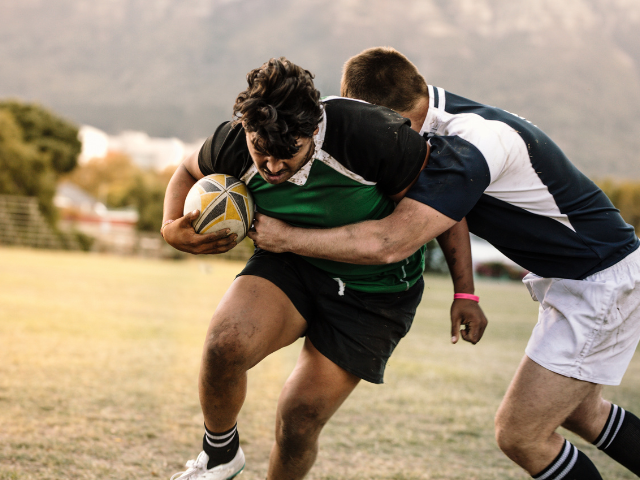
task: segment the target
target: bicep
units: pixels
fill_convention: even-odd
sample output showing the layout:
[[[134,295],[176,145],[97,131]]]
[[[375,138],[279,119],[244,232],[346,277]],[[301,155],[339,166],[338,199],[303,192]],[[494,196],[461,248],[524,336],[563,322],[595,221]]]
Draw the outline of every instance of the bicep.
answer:
[[[491,174],[487,163],[481,152],[472,144],[457,136],[446,137],[442,136],[435,136],[430,139],[430,152],[428,164],[420,174],[418,180],[408,193],[407,197],[430,206],[445,215],[458,221],[465,217],[481,197],[491,180]]]
[[[198,160],[199,152],[195,151],[183,160],[182,165],[186,170],[194,179],[198,180],[204,177],[204,175],[201,170],[199,164]]]
[[[380,234],[384,240],[384,248],[391,252],[395,261],[403,259],[412,254],[422,246],[449,229],[457,223],[454,219],[450,218],[429,206],[409,198],[404,198],[399,203],[393,213],[380,221]]]

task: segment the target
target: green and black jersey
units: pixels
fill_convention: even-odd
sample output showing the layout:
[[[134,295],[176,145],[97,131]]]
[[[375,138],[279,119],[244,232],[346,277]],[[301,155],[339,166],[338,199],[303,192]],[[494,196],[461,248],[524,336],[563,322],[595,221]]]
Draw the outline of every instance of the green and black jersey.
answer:
[[[363,221],[384,218],[394,210],[394,203],[387,197],[405,189],[418,174],[426,156],[427,149],[425,140],[410,128],[410,122],[389,109],[354,100],[334,97],[323,100],[324,112],[315,140],[315,152],[312,159],[299,171],[286,182],[276,185],[267,184],[258,172],[249,154],[244,130],[241,125],[232,126],[230,122],[223,123],[204,144],[199,154],[199,166],[203,174],[222,173],[244,180],[252,194],[259,212],[303,228],[330,228]],[[397,292],[407,290],[421,277],[424,267],[424,247],[403,261],[388,265],[357,265],[305,257],[307,261],[321,269],[348,288],[366,292]]]

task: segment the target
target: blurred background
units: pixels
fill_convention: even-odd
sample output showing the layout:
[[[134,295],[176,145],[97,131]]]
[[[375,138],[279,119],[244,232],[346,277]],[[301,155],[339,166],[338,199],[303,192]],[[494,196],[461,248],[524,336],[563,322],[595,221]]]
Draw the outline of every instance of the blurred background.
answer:
[[[480,102],[498,106],[526,118],[545,130],[580,168],[604,188],[630,224],[640,225],[640,205],[638,155],[640,144],[640,1],[634,0],[424,0],[269,0],[100,0],[6,0],[0,3],[0,66],[0,100],[16,121],[1,117],[4,126],[0,141],[7,144],[10,130],[14,144],[54,134],[73,143],[74,131],[52,126],[47,119],[34,133],[35,112],[23,106],[36,104],[79,131],[82,144],[64,148],[68,159],[54,164],[40,185],[15,186],[15,179],[0,180],[1,193],[36,195],[44,215],[57,226],[61,220],[90,236],[79,241],[96,249],[102,243],[90,240],[121,229],[155,232],[159,226],[164,186],[177,162],[200,145],[221,121],[229,119],[236,95],[245,88],[245,74],[271,57],[284,56],[312,71],[322,95],[338,95],[341,70],[344,60],[370,46],[391,45],[405,54],[418,66],[428,82]],[[49,149],[49,157],[30,170],[47,171],[56,142],[39,142],[38,151]],[[67,210],[62,216],[46,203],[57,190],[57,206]],[[140,250],[140,240],[120,240],[122,248]],[[142,242],[152,251],[159,241],[156,235]],[[79,221],[93,221],[93,231]],[[3,168],[10,163],[0,151]],[[91,220],[83,211],[98,217]]]
[[[578,167],[599,184],[638,232],[640,221],[640,0],[0,0],[0,480],[127,479],[168,478],[199,450],[203,421],[197,393],[198,366],[208,319],[254,246],[244,243],[225,254],[227,262],[212,256],[190,258],[168,247],[159,234],[165,188],[178,163],[201,144],[220,122],[229,119],[236,95],[245,88],[245,74],[272,57],[285,56],[313,72],[322,95],[337,95],[343,62],[368,47],[390,45],[407,55],[419,68],[429,84],[521,115],[548,132]],[[326,427],[319,457],[309,480],[524,479],[527,475],[500,452],[494,440],[493,417],[526,344],[539,307],[519,283],[492,279],[520,279],[525,272],[483,241],[471,240],[476,275],[476,291],[491,322],[481,344],[449,344],[451,282],[446,276],[427,275],[425,293],[410,335],[402,341],[388,366],[385,386],[361,385]],[[300,344],[275,353],[251,371],[249,391],[242,415],[242,441],[249,460],[243,479],[263,478],[273,437],[274,414],[279,393],[296,360]],[[620,387],[606,390],[607,398],[632,411],[640,411],[640,364],[636,357]],[[632,475],[585,441],[569,434],[569,439],[593,459],[605,478],[632,479]],[[428,245],[428,271],[444,273],[447,268],[435,241]]]

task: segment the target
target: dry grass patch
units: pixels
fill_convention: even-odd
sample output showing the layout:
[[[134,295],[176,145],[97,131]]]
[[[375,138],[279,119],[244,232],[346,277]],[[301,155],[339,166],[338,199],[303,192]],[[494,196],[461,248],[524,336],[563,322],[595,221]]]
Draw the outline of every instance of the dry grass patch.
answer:
[[[178,262],[61,252],[48,252],[0,248],[0,480],[59,479],[134,479],[167,478],[198,453],[203,429],[196,384],[202,341],[212,312],[242,264],[207,258]],[[499,453],[493,437],[493,415],[518,363],[535,320],[537,308],[522,285],[481,282],[477,288],[491,323],[480,345],[449,345],[448,311],[452,292],[448,279],[429,276],[425,296],[411,334],[401,342],[388,367],[385,386],[361,384],[325,429],[318,461],[308,478],[317,480],[358,479],[525,479],[529,477]],[[275,407],[280,389],[294,365],[300,343],[276,353],[250,372],[250,391],[240,419],[241,440],[249,461],[243,479],[263,479],[272,440]],[[636,412],[640,411],[640,362],[635,359],[621,387],[607,390],[613,400]],[[605,478],[636,478],[580,440],[571,437],[600,467]]]

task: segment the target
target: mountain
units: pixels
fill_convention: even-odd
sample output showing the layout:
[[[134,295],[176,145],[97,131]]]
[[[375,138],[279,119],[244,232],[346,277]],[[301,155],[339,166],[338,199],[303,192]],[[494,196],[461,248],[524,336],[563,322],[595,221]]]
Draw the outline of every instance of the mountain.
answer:
[[[640,3],[636,0],[475,0],[305,0],[153,0],[55,0],[10,0],[0,3],[3,27],[0,31],[0,97],[14,97],[39,102],[81,124],[90,124],[114,134],[124,130],[143,130],[154,136],[179,137],[189,141],[208,136],[219,122],[229,117],[236,94],[245,88],[245,74],[272,56],[285,56],[315,73],[317,85],[323,95],[338,94],[341,66],[347,58],[370,46],[391,45],[406,54],[421,70],[428,82],[472,99],[504,108],[525,117],[545,130],[583,171],[595,177],[611,176],[640,178],[640,34]]]

